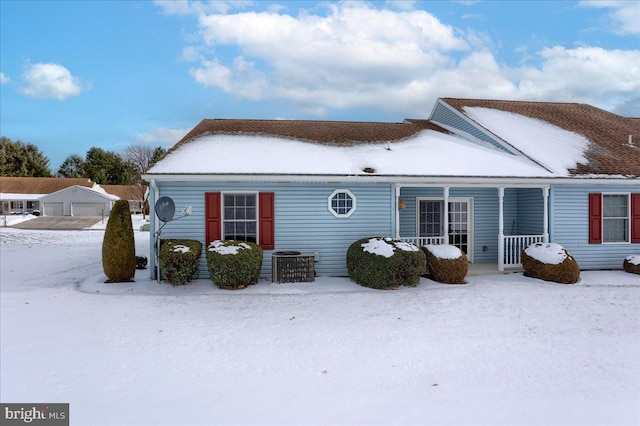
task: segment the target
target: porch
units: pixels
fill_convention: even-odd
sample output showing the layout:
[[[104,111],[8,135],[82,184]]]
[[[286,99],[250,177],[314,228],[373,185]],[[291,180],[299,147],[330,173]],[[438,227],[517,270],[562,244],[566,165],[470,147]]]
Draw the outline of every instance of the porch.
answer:
[[[453,244],[466,253],[470,263],[470,273],[481,274],[490,271],[495,265],[494,273],[520,269],[522,265],[521,253],[528,245],[539,242],[548,242],[549,237],[548,224],[548,210],[549,187],[545,186],[428,186],[424,185],[408,186],[396,185],[396,237],[420,246],[431,244]]]

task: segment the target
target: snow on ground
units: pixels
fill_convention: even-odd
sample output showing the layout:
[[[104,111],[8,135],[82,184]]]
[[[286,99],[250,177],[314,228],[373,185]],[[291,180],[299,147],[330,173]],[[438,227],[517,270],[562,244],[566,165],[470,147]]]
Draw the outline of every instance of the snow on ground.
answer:
[[[275,284],[263,281],[242,291],[219,290],[208,279],[177,287],[149,280],[148,270],[138,271],[135,283],[105,284],[101,266],[102,231],[48,232],[1,228],[0,233],[0,371],[0,401],[5,402],[70,402],[72,424],[112,425],[271,424],[312,424],[581,425],[638,425],[640,419],[640,277],[619,271],[584,272],[580,284],[560,285],[524,277],[520,274],[470,277],[466,286],[450,286],[423,279],[418,287],[383,292],[360,287],[345,278],[319,278],[315,283]],[[135,232],[138,254],[148,254],[148,232]]]
[[[36,218],[37,216],[30,214],[23,214],[19,215],[0,215],[0,227],[10,226],[18,224]]]

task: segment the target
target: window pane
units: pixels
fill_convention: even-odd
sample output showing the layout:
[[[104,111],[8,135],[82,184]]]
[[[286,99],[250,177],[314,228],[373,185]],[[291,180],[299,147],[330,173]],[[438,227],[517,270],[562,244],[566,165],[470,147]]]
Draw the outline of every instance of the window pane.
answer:
[[[246,219],[253,220],[257,219],[256,218],[256,211],[255,207],[247,207],[246,210]]]
[[[348,193],[344,192],[337,192],[331,199],[331,208],[336,214],[341,215],[347,215],[353,208],[353,199]]]
[[[234,212],[234,208],[232,207],[225,207],[224,212],[224,216],[226,220],[235,218]]]
[[[603,219],[603,242],[628,242],[628,219]]]
[[[603,217],[628,217],[628,199],[627,195],[603,195]]]
[[[224,197],[224,202],[225,206],[234,206],[235,204],[235,198],[233,194],[225,194]]]

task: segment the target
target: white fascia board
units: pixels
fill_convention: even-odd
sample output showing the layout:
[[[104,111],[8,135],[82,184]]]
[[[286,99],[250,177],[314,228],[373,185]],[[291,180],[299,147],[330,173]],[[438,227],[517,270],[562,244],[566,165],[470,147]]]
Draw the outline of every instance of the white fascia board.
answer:
[[[442,176],[422,176],[360,175],[287,175],[275,174],[271,175],[259,174],[224,175],[202,174],[159,174],[155,175],[143,175],[143,179],[149,181],[153,179],[157,182],[225,182],[229,183],[238,182],[311,183],[378,183],[423,186],[440,186],[444,185],[470,187],[475,186],[493,187],[502,186],[508,187],[515,186],[534,186],[558,184],[625,185],[635,185],[640,187],[640,179],[636,177],[617,176],[613,177],[586,177],[582,178],[552,177],[504,177]]]

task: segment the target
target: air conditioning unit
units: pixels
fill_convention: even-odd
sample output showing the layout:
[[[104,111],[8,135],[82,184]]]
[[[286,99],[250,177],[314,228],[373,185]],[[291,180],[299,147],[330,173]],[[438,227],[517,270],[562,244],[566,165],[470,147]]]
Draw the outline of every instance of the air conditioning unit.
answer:
[[[272,254],[272,281],[277,283],[298,282],[313,282],[315,279],[315,253],[303,253],[296,251],[279,251]]]

